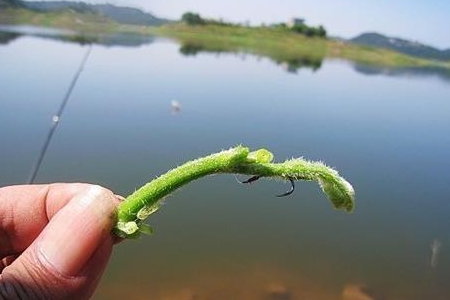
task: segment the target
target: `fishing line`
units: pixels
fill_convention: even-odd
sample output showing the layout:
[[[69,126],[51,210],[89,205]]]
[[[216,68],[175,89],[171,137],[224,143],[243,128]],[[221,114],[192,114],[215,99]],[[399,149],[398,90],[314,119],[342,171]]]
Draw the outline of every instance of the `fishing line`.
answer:
[[[47,136],[36,161],[28,176],[27,183],[30,184],[34,183],[34,181],[39,170],[44,157],[46,153],[55,131],[59,124],[63,113],[66,106],[80,75],[83,70],[92,49],[92,45],[89,45],[87,51],[83,57],[78,69],[75,74],[68,89],[67,90],[65,95],[56,114],[52,118],[52,124],[48,132]]]

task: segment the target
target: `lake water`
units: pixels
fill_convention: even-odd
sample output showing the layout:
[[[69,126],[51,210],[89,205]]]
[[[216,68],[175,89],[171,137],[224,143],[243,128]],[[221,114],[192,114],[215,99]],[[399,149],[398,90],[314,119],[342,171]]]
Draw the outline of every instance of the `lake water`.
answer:
[[[355,187],[357,206],[353,214],[335,211],[314,182],[298,183],[294,195],[280,199],[274,196],[290,188],[285,182],[262,180],[250,186],[239,185],[231,174],[211,177],[190,184],[167,199],[165,206],[148,221],[156,230],[156,235],[118,244],[94,299],[178,299],[182,300],[223,299],[331,299],[355,299],[350,294],[365,293],[383,300],[450,299],[450,289],[450,80],[431,72],[361,72],[364,68],[342,61],[324,60],[319,67],[291,69],[263,57],[241,54],[184,52],[176,42],[163,39],[89,45],[33,36],[20,36],[9,33],[0,45],[0,186],[26,182],[53,125],[52,120],[86,51],[92,46],[92,51],[61,117],[36,177],[36,182],[82,181],[100,184],[124,195],[163,172],[188,160],[240,144],[271,149],[278,160],[298,156],[323,161],[339,170]],[[181,104],[181,111],[171,109],[172,100]]]

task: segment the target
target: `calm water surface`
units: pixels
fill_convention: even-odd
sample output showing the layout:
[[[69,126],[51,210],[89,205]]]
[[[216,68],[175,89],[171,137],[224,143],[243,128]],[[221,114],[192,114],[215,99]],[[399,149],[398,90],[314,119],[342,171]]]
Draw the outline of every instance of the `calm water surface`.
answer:
[[[249,186],[240,186],[232,175],[215,176],[193,183],[168,199],[163,209],[149,221],[156,230],[155,236],[124,242],[118,246],[94,299],[316,299],[350,299],[349,294],[364,290],[376,299],[450,299],[450,133],[450,82],[438,76],[368,76],[357,72],[349,63],[325,60],[319,69],[299,68],[295,74],[267,59],[246,55],[203,53],[185,56],[175,42],[159,40],[136,47],[95,45],[64,112],[38,173],[36,182],[82,181],[101,184],[124,196],[150,179],[187,160],[239,144],[272,149],[278,161],[296,156],[325,161],[353,183],[357,193],[357,207],[353,214],[334,211],[315,183],[299,183],[293,196],[280,199],[273,196],[289,188],[285,182],[262,181]],[[38,156],[62,99],[88,46],[26,36],[0,44],[0,186],[25,182]],[[178,101],[183,108],[178,113],[171,111],[172,100]],[[432,243],[441,244],[432,265]]]

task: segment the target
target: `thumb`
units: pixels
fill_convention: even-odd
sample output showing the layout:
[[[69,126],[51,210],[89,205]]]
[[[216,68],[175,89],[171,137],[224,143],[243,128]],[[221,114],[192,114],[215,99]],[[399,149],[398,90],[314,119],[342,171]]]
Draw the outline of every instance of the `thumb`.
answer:
[[[53,217],[35,241],[11,265],[4,269],[0,278],[0,295],[9,291],[8,295],[12,298],[17,297],[23,299],[86,299],[91,296],[99,280],[109,258],[114,241],[110,232],[115,221],[116,199],[110,191],[99,186],[90,186],[86,191],[75,196],[63,207]]]

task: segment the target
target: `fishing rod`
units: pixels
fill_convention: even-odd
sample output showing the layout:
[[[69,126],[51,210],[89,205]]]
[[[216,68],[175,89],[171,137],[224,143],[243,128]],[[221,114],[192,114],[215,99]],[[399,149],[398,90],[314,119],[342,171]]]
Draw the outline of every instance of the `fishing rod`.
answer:
[[[80,75],[84,68],[92,49],[92,45],[89,45],[87,50],[80,63],[79,67],[74,76],[63,98],[59,108],[56,114],[52,118],[52,124],[49,130],[46,138],[36,161],[31,170],[26,183],[30,184],[34,183],[35,179],[40,168],[41,164],[50,144],[55,131],[59,124],[61,119],[61,117],[73,91],[74,87],[75,87]]]

